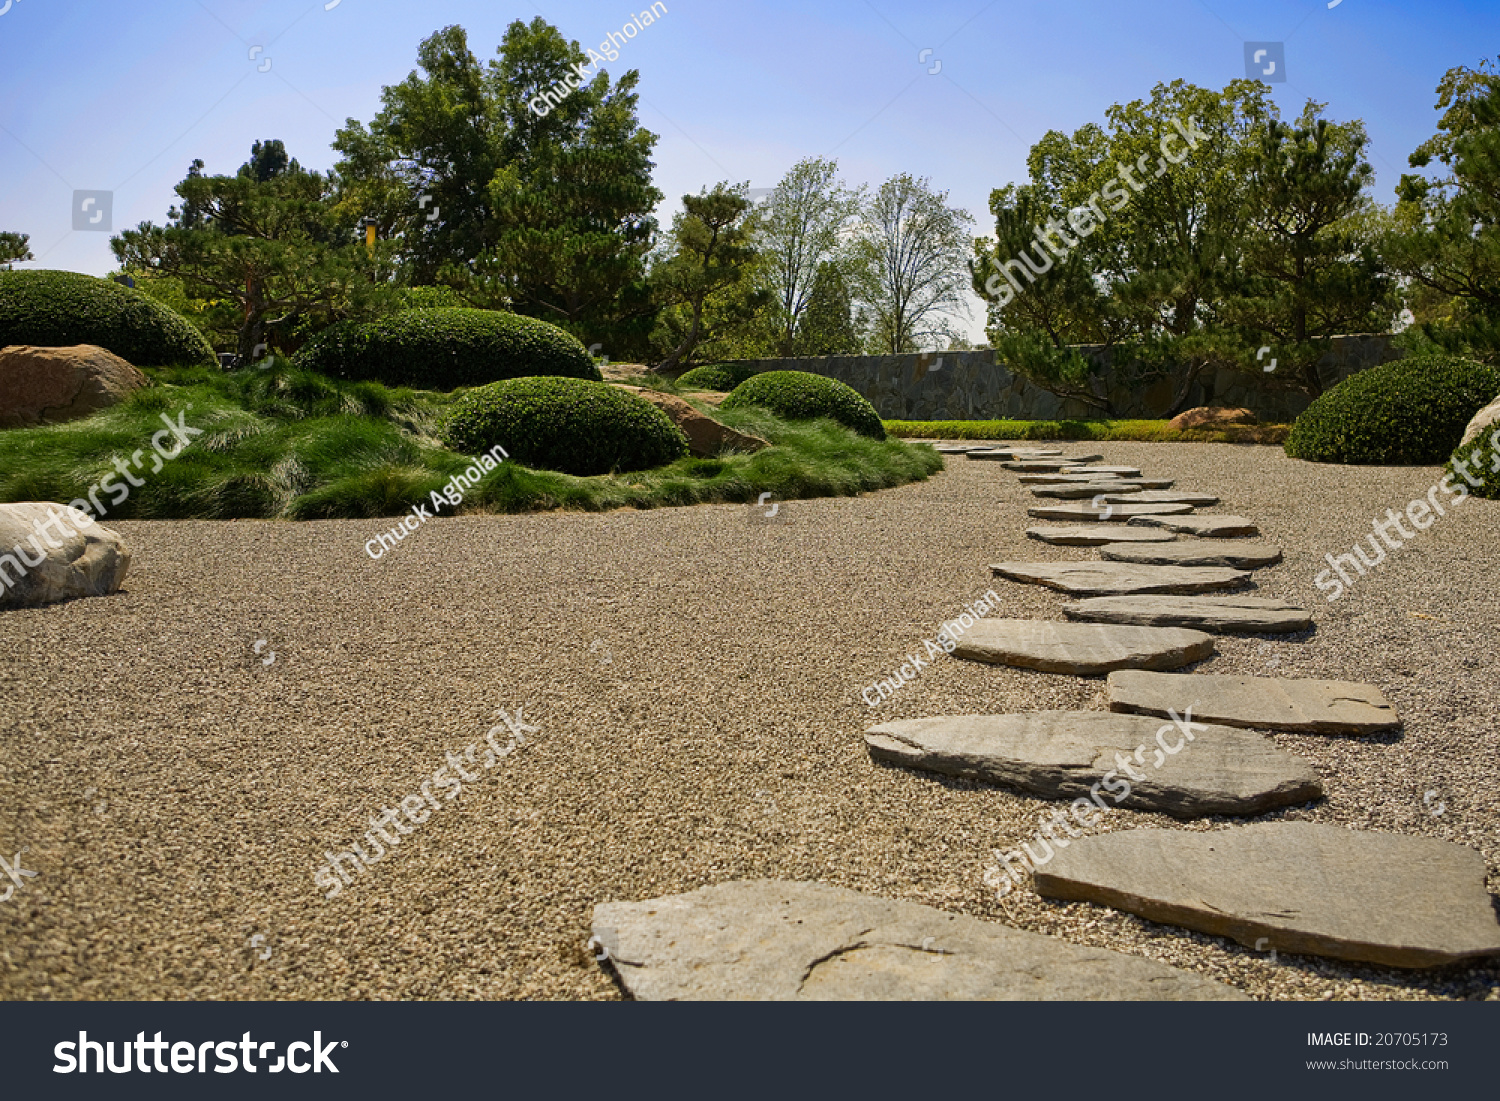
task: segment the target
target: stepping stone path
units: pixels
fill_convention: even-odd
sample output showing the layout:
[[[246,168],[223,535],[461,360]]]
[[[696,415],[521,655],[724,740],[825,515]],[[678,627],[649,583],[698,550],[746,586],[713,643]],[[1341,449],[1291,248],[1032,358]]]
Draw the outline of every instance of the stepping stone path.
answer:
[[[952,657],[1056,673],[1098,675],[1121,669],[1173,670],[1211,656],[1215,648],[1212,636],[1195,630],[1009,619],[979,619],[958,638]]]
[[[1128,670],[1110,674],[1108,684],[1110,711],[1169,717],[1169,711],[1191,706],[1194,714],[1202,722],[1313,734],[1372,734],[1398,730],[1401,724],[1395,711],[1374,686],[1340,681],[1217,675],[1186,675]]]
[[[1074,595],[1122,595],[1138,593],[1192,593],[1239,588],[1247,584],[1251,575],[1247,572],[1221,568],[1196,568],[1140,565],[1114,562],[1004,562],[990,565],[994,574],[1014,581],[1043,585]]]
[[[1011,1000],[1016,1001],[1183,1000],[1248,1001],[1233,987],[1147,959],[1065,941],[908,902],[879,898],[824,884],[765,880],[722,883],[675,896],[595,906],[592,930],[626,989],[638,1000],[821,1000]]]
[[[1068,522],[1105,522],[1109,520],[1120,520],[1126,522],[1141,517],[1162,518],[1190,514],[1193,510],[1192,505],[1178,504],[1151,504],[1106,503],[1096,509],[1090,503],[1046,506],[1035,506],[1028,508],[1028,515],[1035,518]]]
[[[1104,501],[1109,502],[1186,504],[1196,507],[1212,506],[1219,503],[1220,498],[1209,494],[1196,493],[1181,491],[1142,491],[1137,488],[1135,496],[1122,496],[1120,489],[1105,488]]]
[[[1006,461],[1015,460],[1049,460],[1062,457],[1063,452],[1059,449],[1025,449],[1001,447],[977,448],[969,452],[971,458]]]
[[[1178,541],[1176,535],[1165,531],[1114,524],[1099,523],[1086,525],[1027,528],[1026,536],[1049,544],[1073,546],[1098,546],[1128,542],[1158,544]]]
[[[1434,967],[1462,960],[1500,955],[1500,927],[1486,887],[1487,862],[1477,850],[1439,840],[1304,822],[1271,822],[1206,832],[1139,829],[1077,839],[1034,874],[1038,892],[1048,898],[1098,902],[1150,919],[1232,939],[1256,949],[1308,954],[1402,968]]]
[[[1245,517],[1230,515],[1207,515],[1177,518],[1172,514],[1163,512],[1152,516],[1137,516],[1126,522],[1146,526],[1156,526],[1175,532],[1208,538],[1228,538],[1259,535],[1259,529],[1254,523]]]
[[[1035,486],[1031,488],[1032,495],[1038,498],[1069,499],[1091,499],[1097,496],[1102,496],[1108,501],[1125,500],[1127,495],[1139,495],[1145,492],[1139,486],[1110,484],[1091,482],[1072,482],[1067,484]]]
[[[1306,610],[1283,600],[1235,596],[1195,596],[1140,595],[1096,598],[1063,605],[1062,611],[1068,618],[1082,621],[1150,626],[1178,626],[1218,633],[1286,633],[1304,630],[1311,625],[1311,616]]]
[[[892,722],[871,727],[864,736],[871,758],[900,766],[1010,786],[1047,799],[1084,799],[1090,805],[1082,820],[1091,822],[1099,807],[1159,811],[1184,819],[1216,814],[1249,815],[1321,798],[1323,788],[1312,766],[1254,732],[1187,721],[1193,740],[1176,724],[1161,725],[1157,719],[1097,712],[1048,711],[1022,714],[945,716]],[[1130,780],[1128,793],[1122,793],[1122,761],[1145,778]]]
[[[1105,545],[1100,548],[1100,556],[1107,560],[1160,565],[1202,566],[1219,566],[1238,569],[1254,569],[1272,565],[1282,560],[1281,548],[1264,543],[1200,541],[1177,541],[1167,545]]]

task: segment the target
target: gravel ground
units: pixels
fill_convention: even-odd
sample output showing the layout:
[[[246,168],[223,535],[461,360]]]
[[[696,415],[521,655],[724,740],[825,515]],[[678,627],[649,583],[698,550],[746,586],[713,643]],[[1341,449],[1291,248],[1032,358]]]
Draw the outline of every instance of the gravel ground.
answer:
[[[812,878],[1161,960],[1271,999],[1500,998],[1500,962],[1416,973],[1264,953],[1083,903],[1051,903],[1019,889],[1002,901],[982,883],[992,849],[1019,846],[1053,804],[1009,791],[871,764],[860,735],[871,723],[938,713],[1105,707],[1104,681],[941,660],[876,709],[859,696],[989,587],[1003,597],[999,615],[1061,619],[1062,594],[990,578],[987,563],[1003,559],[1091,559],[1095,552],[1026,540],[1028,491],[997,464],[955,459],[932,481],[859,498],[784,503],[770,521],[750,505],[434,520],[377,563],[362,550],[381,522],[118,522],[136,561],[120,595],[4,614],[0,674],[0,847],[39,875],[0,908],[0,997],[8,999],[611,999],[622,995],[585,948],[595,902],[646,898],[740,877]],[[1295,463],[1270,446],[1105,443],[1088,449],[1224,497],[1216,511],[1252,516],[1287,561],[1257,573],[1261,594],[1298,599],[1316,610],[1316,629],[1299,636],[1225,639],[1198,671],[1362,680],[1377,684],[1406,720],[1400,737],[1275,736],[1326,779],[1327,800],[1273,815],[1436,837],[1473,846],[1500,868],[1500,658],[1494,646],[1500,503],[1472,500],[1439,521],[1332,605],[1312,586],[1325,552],[1346,553],[1387,508],[1402,508],[1439,479],[1435,468],[1348,468]],[[518,707],[537,731],[331,901],[312,880],[325,850],[341,851],[445,762]],[[1223,826],[1118,810],[1100,828]]]

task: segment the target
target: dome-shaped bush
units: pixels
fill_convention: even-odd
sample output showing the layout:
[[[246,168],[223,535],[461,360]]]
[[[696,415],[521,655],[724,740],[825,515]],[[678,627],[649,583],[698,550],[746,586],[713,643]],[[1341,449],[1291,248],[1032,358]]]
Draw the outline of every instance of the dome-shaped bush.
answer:
[[[668,464],[687,454],[688,442],[683,432],[660,409],[635,395],[603,383],[575,379],[530,377],[505,381],[475,389],[459,398],[439,435],[447,446],[466,455],[480,454],[500,444],[511,459],[527,466],[586,476],[647,469]]]
[[[685,373],[677,379],[678,388],[695,390],[727,392],[731,391],[756,373],[753,368],[743,365],[717,364],[695,368]]]
[[[596,380],[603,378],[583,345],[565,330],[536,319],[498,311],[450,308],[404,310],[373,322],[341,322],[316,335],[294,358],[295,365],[340,378],[443,391],[520,377],[549,376]]]
[[[764,407],[784,419],[792,420],[830,418],[863,435],[878,439],[885,439],[884,427],[874,407],[854,389],[843,383],[825,376],[795,371],[774,371],[758,374],[738,385],[720,407],[727,409],[752,405]]]
[[[1366,465],[1425,465],[1445,462],[1461,441],[1467,422],[1500,391],[1500,369],[1447,354],[1428,354],[1392,362],[1354,374],[1318,398],[1296,419],[1284,449],[1289,456],[1311,461]]]
[[[112,281],[72,272],[49,270],[0,271],[0,348],[9,345],[64,347],[85,344],[100,346],[139,367],[212,365],[216,362],[212,347],[196,329],[178,314],[144,294]]]

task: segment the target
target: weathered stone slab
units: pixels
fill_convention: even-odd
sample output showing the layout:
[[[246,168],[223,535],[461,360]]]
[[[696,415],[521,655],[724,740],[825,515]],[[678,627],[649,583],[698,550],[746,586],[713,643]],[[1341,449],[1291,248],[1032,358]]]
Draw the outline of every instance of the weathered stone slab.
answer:
[[[990,565],[994,574],[1014,581],[1043,585],[1075,595],[1121,595],[1137,593],[1192,593],[1233,589],[1246,585],[1251,575],[1246,571],[1218,568],[1194,568],[1163,566],[1150,566],[1113,562],[1003,562]]]
[[[1153,920],[1230,938],[1246,946],[1406,968],[1433,967],[1467,959],[1500,955],[1500,927],[1486,887],[1486,862],[1478,851],[1441,840],[1294,821],[1262,823],[1204,832],[1148,829],[1123,831],[1077,839],[1034,873],[1037,891],[1045,897],[1101,903]]]
[[[870,728],[865,737],[871,758],[908,767],[1006,785],[1049,799],[1095,798],[1080,823],[1093,821],[1099,799],[1104,807],[1159,811],[1185,818],[1214,814],[1251,814],[1321,798],[1322,786],[1312,766],[1255,732],[1202,724],[1184,716],[1185,727],[1151,718],[1096,712],[1047,711],[1007,715],[959,715],[890,722]],[[1120,758],[1141,778],[1126,781]]]
[[[1124,466],[1090,466],[1068,465],[1060,473],[1086,474],[1094,476],[1109,475],[1124,477],[1140,477],[1142,472],[1139,468]]]
[[[1032,496],[1044,499],[1091,499],[1102,496],[1107,501],[1124,500],[1127,495],[1138,495],[1144,492],[1139,486],[1100,483],[1094,482],[1073,482],[1068,484],[1036,486],[1031,488]]]
[[[1174,514],[1162,512],[1151,516],[1139,516],[1131,518],[1126,522],[1143,526],[1161,527],[1171,531],[1207,538],[1230,538],[1259,535],[1259,528],[1246,517],[1230,515],[1204,515],[1179,518]]]
[[[1140,505],[1104,502],[1097,508],[1089,502],[1062,505],[1028,507],[1028,515],[1036,518],[1069,522],[1103,522],[1110,520],[1129,522],[1132,518],[1147,517],[1168,517],[1190,514],[1194,508],[1190,505],[1180,504]]]
[[[1197,507],[1206,507],[1220,503],[1220,498],[1210,494],[1182,491],[1138,491],[1132,496],[1120,496],[1121,490],[1107,491],[1104,500],[1110,502],[1188,504]]]
[[[1062,611],[1072,620],[1152,626],[1180,626],[1218,633],[1285,633],[1303,630],[1311,625],[1311,615],[1304,609],[1285,601],[1244,596],[1195,596],[1141,595],[1095,598],[1064,605]]]
[[[1174,484],[1173,479],[1157,478],[1130,478],[1114,475],[1101,475],[1054,473],[1026,474],[1018,476],[1018,483],[1025,485],[1055,485],[1085,483],[1115,486],[1136,486],[1144,490],[1171,488]]]
[[[114,594],[120,587],[131,563],[131,553],[120,534],[98,524],[90,513],[53,502],[27,502],[0,505],[0,609],[39,606],[77,598]]]
[[[880,898],[825,884],[765,880],[722,883],[675,896],[597,905],[593,915],[593,932],[626,989],[638,1000],[808,1000],[1223,1001],[1248,1000],[1239,991],[1200,976],[1139,957],[1075,945],[1062,940],[907,902]]]
[[[1201,566],[1220,566],[1238,569],[1253,569],[1272,565],[1283,560],[1280,547],[1264,543],[1192,540],[1163,545],[1105,545],[1100,548],[1100,555],[1107,560],[1162,565]]]
[[[1177,535],[1158,529],[1131,527],[1121,524],[1092,523],[1072,526],[1043,526],[1028,528],[1026,532],[1027,536],[1053,545],[1084,546],[1095,546],[1127,542],[1150,543],[1165,543],[1177,541]]]
[[[1022,473],[1057,473],[1070,464],[1072,460],[1026,457],[1020,457],[1002,464],[1004,468],[1010,470]]]
[[[982,618],[957,638],[952,657],[1048,672],[1095,676],[1119,669],[1173,670],[1213,655],[1213,636],[1194,630],[1030,620]]]
[[[1222,675],[1176,674],[1128,670],[1110,674],[1108,685],[1110,711],[1165,716],[1190,704],[1201,721],[1226,725],[1319,734],[1371,734],[1399,729],[1401,722],[1394,709],[1373,685],[1339,681]]]
[[[973,450],[969,453],[971,458],[1005,462],[1026,460],[1047,461],[1061,459],[1063,452],[1058,449],[1022,449],[1006,447],[995,447]]]

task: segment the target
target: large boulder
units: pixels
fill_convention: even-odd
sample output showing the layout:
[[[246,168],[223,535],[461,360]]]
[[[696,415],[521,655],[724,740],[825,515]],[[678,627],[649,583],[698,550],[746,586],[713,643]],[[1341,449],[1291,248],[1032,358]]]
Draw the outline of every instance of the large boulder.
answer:
[[[147,386],[149,381],[139,369],[102,347],[85,344],[68,347],[40,347],[17,344],[0,349],[0,427],[11,428],[79,419],[118,403],[133,391]]]
[[[714,456],[727,449],[751,452],[770,446],[766,440],[738,432],[700,412],[680,397],[642,387],[613,383],[616,388],[627,391],[649,402],[662,410],[687,437],[691,454],[701,457]]]
[[[1460,443],[1460,447],[1466,446],[1492,427],[1500,429],[1500,395],[1490,404],[1479,410],[1469,422]]]
[[[108,595],[118,590],[126,575],[132,554],[115,531],[98,526],[91,516],[75,508],[45,501],[13,504],[0,504],[0,608],[32,607],[80,597]]]
[[[1176,430],[1214,428],[1232,425],[1256,425],[1258,421],[1254,413],[1249,410],[1241,408],[1199,407],[1181,413],[1169,421],[1169,426]]]

